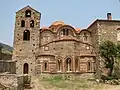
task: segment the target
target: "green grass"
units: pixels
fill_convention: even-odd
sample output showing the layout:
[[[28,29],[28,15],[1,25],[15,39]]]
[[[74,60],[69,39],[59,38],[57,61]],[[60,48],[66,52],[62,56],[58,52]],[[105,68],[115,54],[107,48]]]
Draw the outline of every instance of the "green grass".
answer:
[[[95,81],[91,81],[83,79],[75,80],[69,80],[65,78],[64,78],[61,76],[55,76],[53,77],[46,77],[48,78],[44,77],[44,78],[40,80],[40,85],[41,83],[44,87],[45,88],[47,89],[52,88],[58,88],[56,89],[62,88],[62,90],[66,89],[64,90],[68,89],[66,90],[76,90],[80,89],[85,90],[89,88],[89,89],[92,88],[96,88],[96,90],[99,90],[97,89],[102,87],[102,84],[96,83]]]

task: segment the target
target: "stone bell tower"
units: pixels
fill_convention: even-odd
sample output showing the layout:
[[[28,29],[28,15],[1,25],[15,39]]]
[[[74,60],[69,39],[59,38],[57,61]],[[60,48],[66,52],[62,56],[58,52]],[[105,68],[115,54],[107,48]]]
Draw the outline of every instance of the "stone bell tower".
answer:
[[[14,33],[14,45],[13,56],[12,58],[15,62],[16,60],[16,73],[20,75],[21,74],[34,74],[35,66],[35,55],[39,48],[39,37],[40,21],[41,13],[40,13],[29,6],[26,7],[22,9],[17,12],[16,13],[16,17]]]

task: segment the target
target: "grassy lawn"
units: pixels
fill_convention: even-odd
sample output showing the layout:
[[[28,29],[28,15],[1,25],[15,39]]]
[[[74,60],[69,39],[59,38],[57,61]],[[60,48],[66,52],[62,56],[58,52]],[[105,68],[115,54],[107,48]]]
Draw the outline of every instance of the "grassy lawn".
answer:
[[[96,90],[102,90],[103,87],[104,89],[104,85],[100,83],[98,83],[94,81],[87,80],[83,79],[77,80],[70,80],[66,79],[61,76],[55,76],[52,78],[47,78],[45,77],[39,80],[40,84],[43,86],[44,86],[45,89],[48,90],[46,89],[59,90],[89,90],[87,89],[91,90],[89,89]]]

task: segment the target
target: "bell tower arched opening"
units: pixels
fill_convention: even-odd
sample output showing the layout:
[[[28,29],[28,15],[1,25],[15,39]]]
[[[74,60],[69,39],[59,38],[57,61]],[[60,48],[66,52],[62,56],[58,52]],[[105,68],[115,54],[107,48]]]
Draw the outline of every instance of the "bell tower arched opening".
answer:
[[[25,30],[23,34],[23,40],[28,41],[30,40],[30,31],[29,30]]]
[[[31,11],[30,10],[26,10],[25,13],[26,18],[27,17],[31,17]]]

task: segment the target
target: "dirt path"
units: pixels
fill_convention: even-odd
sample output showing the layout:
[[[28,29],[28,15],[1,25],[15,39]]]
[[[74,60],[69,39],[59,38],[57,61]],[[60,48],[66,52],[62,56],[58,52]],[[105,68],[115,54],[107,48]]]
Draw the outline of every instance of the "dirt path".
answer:
[[[67,90],[69,89],[57,88],[45,89],[44,86],[40,85],[39,80],[37,78],[34,82],[34,88],[30,90]],[[115,86],[111,85],[105,85],[105,86],[98,89],[95,88],[91,89],[73,89],[76,90],[120,90],[120,86],[116,86],[115,84]]]
[[[31,87],[32,85],[32,89],[30,90],[47,90],[39,83],[39,79],[35,79],[32,83]]]
[[[120,90],[120,85],[104,85],[104,86],[97,89],[96,88],[90,89],[85,89],[86,90]],[[81,89],[80,88],[80,90],[81,90]],[[83,89],[83,90],[84,90],[84,89]]]
[[[120,90],[120,86],[116,85],[107,85],[107,87],[104,87],[106,88],[102,90]]]

